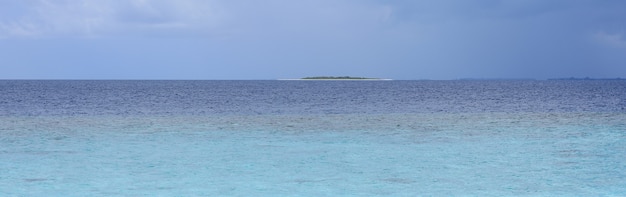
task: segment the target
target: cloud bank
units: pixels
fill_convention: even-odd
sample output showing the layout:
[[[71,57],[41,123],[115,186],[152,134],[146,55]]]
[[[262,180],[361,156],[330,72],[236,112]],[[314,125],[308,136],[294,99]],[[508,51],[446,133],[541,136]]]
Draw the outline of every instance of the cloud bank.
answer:
[[[13,4],[3,6],[18,8],[21,12],[4,15],[0,22],[0,35],[7,37],[40,37],[73,36],[83,37],[130,34],[142,34],[154,32],[163,32],[176,31],[181,32],[188,31],[192,32],[210,28],[218,21],[219,15],[210,0],[108,0],[37,0],[25,2],[17,1],[3,2],[3,4]]]

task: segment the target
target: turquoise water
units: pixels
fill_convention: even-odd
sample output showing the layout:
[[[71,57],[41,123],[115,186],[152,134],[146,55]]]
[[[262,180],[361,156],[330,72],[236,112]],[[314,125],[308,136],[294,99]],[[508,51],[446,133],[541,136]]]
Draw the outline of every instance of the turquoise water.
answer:
[[[7,117],[1,118],[0,181],[3,196],[71,196],[75,195],[120,196],[217,196],[288,196],[292,195],[323,196],[349,195],[354,196],[405,196],[478,195],[482,196],[523,195],[569,196],[626,195],[626,139],[626,115],[622,113],[490,113],[442,114],[414,114],[299,116],[266,115],[248,116],[191,116],[171,117],[145,116],[123,117],[43,117],[31,118]]]
[[[626,196],[626,81],[379,81],[375,82],[257,81],[0,81],[0,196]]]

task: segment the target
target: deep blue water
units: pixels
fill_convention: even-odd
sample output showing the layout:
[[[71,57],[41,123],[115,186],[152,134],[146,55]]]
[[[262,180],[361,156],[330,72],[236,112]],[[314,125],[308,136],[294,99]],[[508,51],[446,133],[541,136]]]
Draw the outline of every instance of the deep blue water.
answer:
[[[613,196],[626,196],[626,80],[544,80],[410,81],[72,81],[56,80],[50,81],[0,80],[0,196]]]
[[[205,115],[228,114],[253,115],[262,114],[376,114],[411,113],[512,112],[626,112],[626,80],[591,81],[587,80],[523,81],[331,81],[271,81],[266,81],[0,81],[0,116],[79,115]]]

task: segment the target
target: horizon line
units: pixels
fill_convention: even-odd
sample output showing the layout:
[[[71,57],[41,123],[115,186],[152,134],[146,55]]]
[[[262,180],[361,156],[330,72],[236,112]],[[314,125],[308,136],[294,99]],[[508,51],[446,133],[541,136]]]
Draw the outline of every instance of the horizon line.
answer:
[[[247,81],[271,81],[275,80],[286,81],[392,81],[390,80],[399,81],[409,81],[413,80],[418,81],[418,80],[429,81],[469,81],[474,80],[478,81],[483,80],[626,80],[624,77],[600,77],[596,78],[592,77],[560,77],[556,78],[465,78],[443,79],[430,79],[426,78],[418,79],[404,79],[382,78],[360,79],[313,79],[291,78],[255,79],[252,78],[248,79],[239,79],[235,78],[231,79],[208,79],[191,78],[187,79],[181,78],[182,79],[166,78],[94,78],[89,79],[85,78],[0,78],[0,80],[6,81],[11,80],[17,80],[15,81],[24,80],[24,81],[31,80],[35,81],[39,80],[43,81],[48,80],[52,81],[59,80],[77,81],[81,80],[86,81],[115,81],[113,80],[122,81],[200,81],[204,80],[209,81],[213,80],[217,81],[221,80],[226,81],[230,80]]]

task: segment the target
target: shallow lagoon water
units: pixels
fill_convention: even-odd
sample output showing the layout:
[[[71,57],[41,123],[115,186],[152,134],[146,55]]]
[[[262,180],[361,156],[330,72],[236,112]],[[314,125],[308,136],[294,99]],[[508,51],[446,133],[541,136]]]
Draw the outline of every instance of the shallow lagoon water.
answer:
[[[46,105],[48,112],[33,109],[17,110],[20,102],[4,102],[5,115],[0,117],[0,191],[3,196],[64,196],[71,195],[120,196],[335,196],[445,196],[474,195],[487,196],[518,195],[571,196],[626,195],[626,172],[626,113],[619,108],[624,93],[610,91],[624,86],[619,85],[606,91],[599,91],[588,97],[573,95],[574,100],[529,104],[509,101],[507,105],[529,110],[512,110],[487,106],[479,110],[463,110],[445,106],[451,102],[465,102],[452,99],[443,99],[439,102],[428,101],[433,110],[400,102],[393,104],[368,103],[370,98],[363,99],[365,106],[358,109],[344,109],[324,100],[291,104],[293,108],[319,106],[311,113],[295,113],[292,108],[274,104],[284,112],[248,113],[250,108],[261,111],[265,106],[231,104],[246,109],[236,113],[224,110],[218,112],[198,113],[199,109],[185,110],[178,104],[166,104],[166,110],[128,104],[134,108],[112,108],[106,113],[71,114],[71,112],[89,112],[89,108],[110,107],[106,103],[56,108]],[[574,111],[567,103],[579,103],[581,107]],[[403,110],[378,109],[394,105]],[[593,102],[608,103],[591,108]],[[544,105],[541,111],[529,106]],[[117,113],[123,110],[133,111],[129,113]]]

